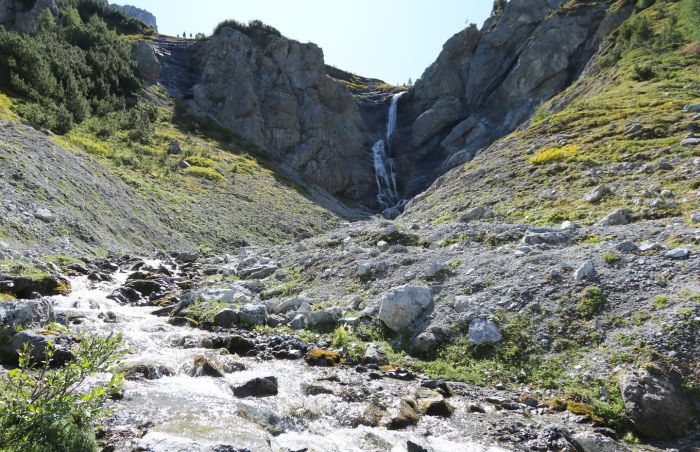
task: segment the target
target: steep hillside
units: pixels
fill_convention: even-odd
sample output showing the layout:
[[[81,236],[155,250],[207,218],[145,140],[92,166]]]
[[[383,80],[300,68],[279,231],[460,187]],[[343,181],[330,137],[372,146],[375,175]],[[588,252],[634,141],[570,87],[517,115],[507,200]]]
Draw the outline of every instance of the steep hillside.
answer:
[[[114,117],[90,119],[62,137],[47,137],[17,122],[7,110],[3,110],[1,173],[3,199],[0,226],[0,241],[41,254],[101,254],[108,251],[145,253],[157,250],[233,248],[248,243],[274,243],[321,231],[337,224],[339,214],[352,215],[348,210],[317,188],[280,167],[256,157],[245,143],[229,144],[212,139],[197,125],[179,117],[163,95],[152,94],[160,99],[153,128],[153,137],[145,144],[129,138],[133,130],[121,129]]]
[[[540,107],[529,122],[517,131],[480,152],[472,162],[454,169],[442,177],[429,189],[411,201],[406,211],[407,218],[428,218],[435,222],[458,220],[468,209],[480,206],[491,208],[498,219],[534,224],[554,224],[567,220],[593,224],[615,208],[627,208],[635,219],[678,218],[689,222],[690,215],[698,210],[698,145],[692,134],[698,131],[698,104],[700,100],[700,60],[696,45],[689,42],[692,25],[679,13],[679,2],[659,2],[629,21],[609,39],[588,65],[583,76],[568,89]]]

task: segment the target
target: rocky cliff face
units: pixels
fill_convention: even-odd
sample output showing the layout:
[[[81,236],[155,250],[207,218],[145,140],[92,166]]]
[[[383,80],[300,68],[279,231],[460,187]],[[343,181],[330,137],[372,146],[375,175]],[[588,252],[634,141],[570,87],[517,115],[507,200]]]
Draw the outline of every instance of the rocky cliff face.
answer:
[[[23,33],[31,33],[36,30],[38,17],[44,10],[48,8],[54,16],[58,16],[59,10],[55,0],[38,0],[32,1],[10,0],[0,0],[0,25],[10,29],[15,29]]]
[[[445,45],[441,54],[399,104],[400,129],[398,146],[401,182],[406,197],[414,195],[446,170],[471,160],[479,150],[512,131],[529,117],[540,103],[559,93],[578,77],[606,35],[620,24],[631,13],[631,6],[611,7],[611,2],[565,2],[561,0],[514,0],[507,3],[505,8],[488,19],[481,30],[472,26],[453,36]]]
[[[245,139],[265,150],[274,158],[314,181],[330,192],[346,198],[360,200],[374,192],[374,177],[368,149],[369,140],[354,97],[345,86],[327,75],[322,50],[314,44],[303,44],[286,38],[270,36],[265,39],[253,39],[238,30],[227,27],[210,39],[197,51],[202,71],[200,79],[192,88],[191,108],[195,113],[213,118]]]
[[[112,8],[116,9],[124,13],[145,23],[150,26],[156,31],[158,31],[157,24],[157,19],[153,14],[146,10],[130,5],[123,5],[111,4]]]

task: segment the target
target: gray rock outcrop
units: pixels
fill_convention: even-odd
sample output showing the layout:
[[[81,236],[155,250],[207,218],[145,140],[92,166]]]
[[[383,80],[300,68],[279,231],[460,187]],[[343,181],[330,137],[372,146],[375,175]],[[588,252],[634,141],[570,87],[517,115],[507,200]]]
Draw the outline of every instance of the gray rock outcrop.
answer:
[[[162,69],[154,50],[153,46],[145,41],[139,41],[132,52],[132,56],[136,63],[137,69],[141,77],[148,83],[156,83],[161,73]]]
[[[59,11],[56,0],[37,0],[33,2],[29,2],[16,0],[0,0],[0,25],[10,29],[14,29],[22,33],[32,33],[37,30],[38,23],[38,19],[44,10],[48,9],[54,17],[58,17]]]
[[[122,12],[127,15],[141,21],[145,23],[154,29],[154,31],[158,31],[157,23],[157,19],[153,14],[146,10],[130,5],[122,5],[112,4],[111,7]]]
[[[269,153],[272,158],[287,165],[332,193],[354,199],[361,199],[374,190],[374,176],[369,154],[369,142],[354,97],[343,85],[327,75],[322,50],[313,43],[306,44],[271,35],[264,39],[254,39],[243,33],[230,27],[224,27],[221,32],[209,39],[198,52],[202,72],[198,83],[193,86],[190,105],[195,113],[208,116]]]
[[[404,197],[412,196],[445,171],[472,159],[477,152],[513,130],[528,119],[538,105],[562,91],[581,74],[605,36],[630,14],[632,8],[624,7],[611,14],[608,2],[581,2],[574,8],[563,8],[564,0],[512,0],[487,20],[480,31],[473,25],[456,34],[446,42],[440,55],[399,103],[399,126],[398,141],[400,185],[404,187]]]

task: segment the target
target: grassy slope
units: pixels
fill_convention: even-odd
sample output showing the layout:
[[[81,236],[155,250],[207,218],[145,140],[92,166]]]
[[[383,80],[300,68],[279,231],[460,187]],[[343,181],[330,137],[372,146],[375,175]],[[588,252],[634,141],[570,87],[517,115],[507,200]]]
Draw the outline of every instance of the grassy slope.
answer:
[[[90,155],[124,181],[146,200],[155,202],[167,212],[166,224],[185,235],[193,245],[206,249],[215,247],[238,246],[244,243],[277,243],[289,240],[302,233],[316,233],[338,224],[340,217],[322,204],[326,199],[316,187],[300,185],[253,154],[250,146],[204,124],[197,124],[177,112],[174,104],[158,89],[150,88],[149,97],[155,97],[158,105],[158,118],[155,124],[153,137],[147,145],[128,139],[129,130],[118,130],[109,136],[99,136],[100,124],[106,119],[94,117],[77,126],[66,135],[53,137],[54,142],[79,155]],[[12,100],[0,93],[0,120],[17,119],[11,109]],[[179,154],[169,154],[168,149],[172,140],[179,140],[183,151]],[[187,160],[192,166],[186,169],[179,168],[178,162]]]
[[[555,224],[566,219],[591,224],[615,207],[626,207],[642,217],[653,218],[687,215],[698,210],[697,181],[693,179],[692,159],[700,155],[700,149],[680,146],[694,115],[682,111],[685,104],[700,102],[700,56],[685,54],[681,45],[674,48],[659,49],[645,46],[624,50],[618,62],[580,80],[565,92],[539,109],[531,123],[483,151],[472,162],[454,170],[412,203],[407,212],[409,218],[426,218],[438,222],[458,219],[462,211],[477,205],[490,205],[502,220],[537,224]],[[640,13],[650,18],[658,37],[680,5],[674,2],[661,2]],[[673,191],[676,206],[649,207],[643,193],[653,186]],[[675,169],[670,171],[639,172],[622,168],[625,163],[652,164],[663,159],[669,160]],[[581,200],[592,188],[603,183],[613,188],[613,193],[595,205]],[[636,67],[650,67],[654,75],[648,80],[638,81]],[[647,131],[638,135],[626,132],[633,123],[637,123]],[[552,200],[541,196],[542,191],[549,188],[557,192]],[[601,53],[598,60],[601,66],[612,57]],[[566,105],[561,111],[551,114],[559,105]],[[682,31],[687,25],[681,23],[675,30]]]

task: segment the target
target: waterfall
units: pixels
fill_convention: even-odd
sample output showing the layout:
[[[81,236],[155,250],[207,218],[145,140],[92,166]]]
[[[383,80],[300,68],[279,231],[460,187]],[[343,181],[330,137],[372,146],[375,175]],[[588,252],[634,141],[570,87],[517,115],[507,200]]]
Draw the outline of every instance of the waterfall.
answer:
[[[398,211],[406,201],[401,199],[398,190],[396,168],[395,161],[387,155],[392,136],[395,134],[397,119],[398,101],[404,92],[393,95],[388,115],[385,138],[377,141],[372,147],[376,184],[377,182],[377,200],[384,210],[385,216],[391,216],[394,210]]]

